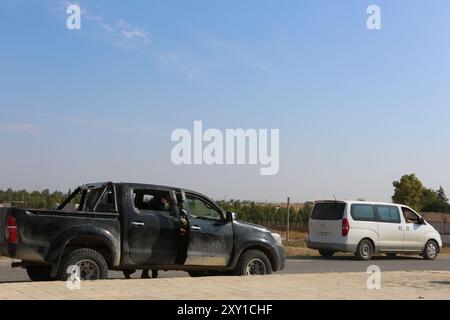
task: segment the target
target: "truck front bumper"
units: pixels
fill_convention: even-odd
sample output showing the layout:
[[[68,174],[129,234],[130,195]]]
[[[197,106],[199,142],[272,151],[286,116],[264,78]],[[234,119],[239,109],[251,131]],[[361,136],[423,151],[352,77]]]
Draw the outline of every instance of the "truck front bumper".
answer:
[[[276,250],[278,258],[277,268],[278,269],[273,271],[279,271],[284,269],[285,267],[286,256],[285,247],[283,246],[276,246]]]

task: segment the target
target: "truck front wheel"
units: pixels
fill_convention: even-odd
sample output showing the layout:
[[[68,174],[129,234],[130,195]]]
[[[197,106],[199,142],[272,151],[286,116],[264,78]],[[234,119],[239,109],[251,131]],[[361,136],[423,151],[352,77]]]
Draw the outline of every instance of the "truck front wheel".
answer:
[[[266,255],[262,252],[258,250],[250,250],[243,253],[239,259],[238,263],[235,270],[235,275],[266,275],[272,273],[272,269],[270,261]]]
[[[80,249],[73,249],[63,256],[60,267],[59,276],[58,278],[62,280],[66,280],[70,277],[74,276],[74,279],[87,280],[91,280],[106,279],[108,275],[108,266],[106,261],[100,253],[94,250],[86,248]]]
[[[26,266],[26,271],[31,281],[52,281],[56,279],[50,275],[51,271],[51,266]]]

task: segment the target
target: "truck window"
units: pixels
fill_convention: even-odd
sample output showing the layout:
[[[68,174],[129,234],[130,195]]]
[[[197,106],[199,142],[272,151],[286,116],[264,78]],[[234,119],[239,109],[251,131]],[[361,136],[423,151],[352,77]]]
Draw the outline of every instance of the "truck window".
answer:
[[[222,216],[212,205],[205,201],[197,197],[192,195],[186,194],[186,202],[185,206],[187,210],[192,218],[203,218],[217,220],[221,220]]]
[[[85,198],[81,211],[88,212],[93,212],[96,204],[102,194],[104,189],[102,188],[90,188],[86,190],[85,191]]]
[[[111,188],[107,188],[104,192],[100,199],[95,207],[95,212],[115,212],[114,194],[112,189]]]
[[[138,211],[155,211],[164,212],[170,215],[171,211],[171,206],[170,195],[169,191],[154,190],[146,189],[135,189],[132,194],[133,198],[134,206]]]

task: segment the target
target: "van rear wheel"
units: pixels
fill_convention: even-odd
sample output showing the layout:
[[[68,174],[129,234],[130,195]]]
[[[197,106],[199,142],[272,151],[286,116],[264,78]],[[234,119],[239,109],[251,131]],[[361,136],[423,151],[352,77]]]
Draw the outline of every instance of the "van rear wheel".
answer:
[[[331,258],[335,253],[335,251],[329,250],[318,250],[320,255],[325,258]]]
[[[371,241],[367,239],[362,239],[358,245],[355,255],[358,260],[369,260],[372,258],[374,249]]]

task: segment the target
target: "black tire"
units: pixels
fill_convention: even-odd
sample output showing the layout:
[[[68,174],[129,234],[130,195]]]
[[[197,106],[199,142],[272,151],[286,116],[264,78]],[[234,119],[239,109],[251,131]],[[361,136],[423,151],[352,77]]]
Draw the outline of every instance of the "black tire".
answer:
[[[80,249],[75,249],[68,252],[63,256],[60,267],[58,278],[62,280],[67,280],[71,276],[67,272],[70,266],[78,265],[81,268],[80,273],[80,280],[91,280],[106,279],[108,275],[108,266],[106,261],[102,255],[98,252],[94,250],[85,248]]]
[[[439,247],[435,240],[429,240],[426,244],[423,251],[422,255],[424,259],[429,260],[434,260],[436,259],[439,252]]]
[[[52,281],[56,279],[50,275],[52,266],[27,266],[26,269],[27,274],[31,281]]]
[[[395,258],[397,255],[397,253],[386,253],[386,256],[390,258]]]
[[[273,273],[272,268],[270,261],[266,255],[262,252],[258,250],[250,250],[243,253],[240,258],[234,271],[235,275],[265,275]]]
[[[335,253],[335,251],[329,250],[318,250],[319,253],[322,257],[327,258],[331,258]]]
[[[358,245],[355,255],[358,260],[366,260],[366,261],[371,259],[373,255],[374,249],[371,241],[367,239],[362,239]]]

